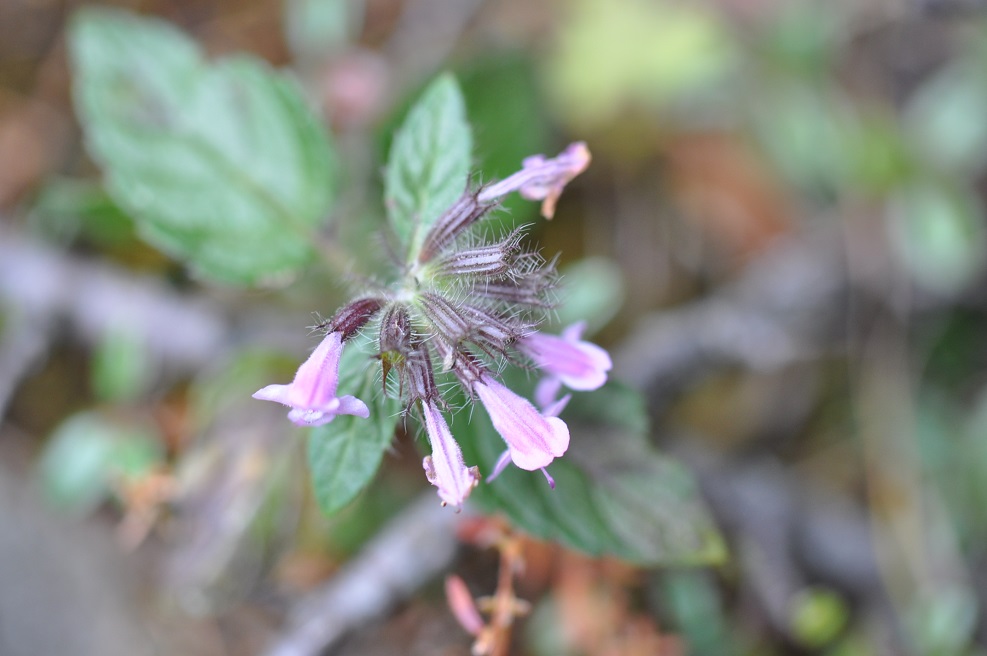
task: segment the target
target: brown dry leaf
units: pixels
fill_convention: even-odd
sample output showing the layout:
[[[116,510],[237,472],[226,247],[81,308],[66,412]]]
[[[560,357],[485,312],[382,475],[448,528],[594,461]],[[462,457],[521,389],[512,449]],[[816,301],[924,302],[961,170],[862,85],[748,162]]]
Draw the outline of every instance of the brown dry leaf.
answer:
[[[614,630],[626,621],[627,611],[627,601],[623,589],[602,575],[600,562],[565,551],[561,556],[555,587],[555,596],[560,617],[561,631],[566,644],[588,653],[600,653],[609,640]]]
[[[735,135],[727,133],[705,133],[680,136],[669,145],[666,153],[670,165],[669,182],[671,194],[687,218],[693,221],[697,229],[711,238],[739,266],[763,249],[778,236],[790,230],[792,212],[780,186],[751,150]]]
[[[67,134],[67,126],[60,114],[41,102],[12,96],[0,96],[0,207],[9,207],[19,200],[28,189],[37,184],[54,166]]]

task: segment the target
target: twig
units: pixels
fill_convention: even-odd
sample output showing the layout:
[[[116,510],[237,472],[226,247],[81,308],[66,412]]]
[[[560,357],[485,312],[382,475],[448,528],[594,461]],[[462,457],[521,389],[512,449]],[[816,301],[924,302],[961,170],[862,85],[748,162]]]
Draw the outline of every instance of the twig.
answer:
[[[14,314],[28,317],[40,327],[58,320],[67,320],[74,334],[91,344],[99,344],[108,337],[124,332],[141,336],[150,356],[172,370],[189,371],[214,360],[228,342],[229,327],[224,317],[209,307],[205,299],[181,296],[156,281],[102,263],[90,262],[64,254],[37,241],[12,232],[0,230],[0,304],[11,308]]]
[[[7,318],[6,326],[0,335],[0,421],[5,416],[7,408],[21,380],[28,375],[37,362],[41,360],[47,351],[51,337],[51,322],[40,318],[18,316],[12,312]]]
[[[450,566],[455,556],[458,543],[453,528],[462,515],[440,505],[434,493],[428,492],[406,508],[393,520],[351,561],[323,587],[302,600],[290,613],[287,629],[267,652],[267,656],[317,656],[335,644],[348,633],[383,614]]]
[[[846,278],[839,236],[831,233],[821,233],[808,238],[802,236],[780,244],[749,267],[740,280],[714,296],[675,309],[660,311],[639,321],[634,330],[614,353],[615,376],[647,393],[652,414],[658,416],[677,393],[714,368],[738,365],[754,370],[772,370],[813,358],[832,344],[836,331],[843,328],[835,320],[842,316],[843,299],[846,293]]]

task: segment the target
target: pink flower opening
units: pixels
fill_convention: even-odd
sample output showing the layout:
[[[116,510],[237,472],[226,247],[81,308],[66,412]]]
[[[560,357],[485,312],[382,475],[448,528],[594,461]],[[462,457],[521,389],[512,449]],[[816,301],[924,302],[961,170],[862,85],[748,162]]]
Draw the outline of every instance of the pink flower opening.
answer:
[[[483,190],[478,196],[478,200],[487,202],[501,197],[517,190],[523,198],[530,200],[542,200],[541,213],[547,219],[551,219],[554,215],[557,202],[566,184],[586,169],[591,161],[591,154],[585,142],[576,142],[569,145],[564,151],[554,158],[547,158],[543,155],[534,155],[523,160],[521,170],[505,179]]]
[[[252,395],[256,399],[274,401],[289,407],[288,419],[299,426],[320,426],[331,422],[337,415],[346,414],[368,419],[370,411],[364,402],[350,395],[340,397],[336,395],[339,377],[339,362],[342,349],[342,339],[339,332],[330,332],[299,368],[292,382],[287,385],[268,385]]]
[[[428,481],[438,489],[438,494],[443,504],[459,508],[480,480],[478,467],[467,467],[461,450],[439,409],[433,401],[422,402],[426,430],[433,452],[424,458],[423,465]]]
[[[490,417],[495,428],[507,444],[511,460],[520,468],[531,471],[544,468],[556,458],[562,456],[568,448],[570,436],[567,425],[559,418],[540,414],[532,404],[489,376],[484,376],[474,384],[473,388]]]
[[[549,335],[535,332],[519,341],[518,346],[546,375],[536,388],[535,397],[539,407],[547,408],[554,404],[562,385],[577,391],[588,391],[598,389],[606,383],[613,362],[607,351],[592,343],[580,339],[586,323],[578,322],[564,330],[560,336]]]

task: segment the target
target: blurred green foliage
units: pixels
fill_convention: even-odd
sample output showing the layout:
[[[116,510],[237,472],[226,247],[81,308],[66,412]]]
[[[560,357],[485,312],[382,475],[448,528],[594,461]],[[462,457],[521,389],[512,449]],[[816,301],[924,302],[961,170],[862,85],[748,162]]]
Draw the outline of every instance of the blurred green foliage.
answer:
[[[385,204],[392,229],[400,244],[407,244],[410,250],[406,261],[413,261],[428,229],[465,190],[471,163],[472,141],[470,126],[466,121],[465,106],[458,84],[452,76],[444,75],[433,81],[410,111],[392,141],[385,177]]]
[[[744,145],[791,208],[791,231],[840,220],[850,239],[869,234],[860,224],[874,221],[903,281],[944,304],[901,330],[918,334],[908,353],[916,379],[901,450],[918,453],[912,486],[931,508],[929,561],[951,572],[973,572],[987,555],[987,404],[981,379],[983,318],[974,306],[985,265],[984,177],[987,160],[987,21],[973,13],[929,71],[879,72],[875,84],[872,24],[841,3],[782,2],[743,26],[712,5],[640,0],[578,0],[560,9],[546,39],[531,49],[515,43],[477,53],[465,44],[452,67],[461,82],[444,75],[395,98],[394,125],[376,126],[393,137],[382,177],[390,226],[400,235],[419,234],[460,193],[474,164],[483,182],[511,173],[529,153],[551,152],[563,125],[591,141],[614,185],[599,195],[624,193],[642,180],[657,190],[641,213],[665,229],[676,183],[662,168],[643,169],[692,136],[716,133]],[[207,279],[242,285],[279,285],[303,273],[319,256],[317,244],[336,218],[372,223],[380,207],[347,208],[335,218],[336,149],[291,75],[244,56],[209,62],[191,39],[163,22],[92,8],[79,15],[70,34],[76,102],[91,155],[103,169],[105,185],[54,177],[41,189],[33,208],[35,224],[44,235],[105,250],[132,249],[134,232]],[[599,394],[578,394],[566,416],[575,427],[571,453],[550,468],[559,486],[553,493],[539,474],[509,469],[474,494],[483,509],[502,512],[528,532],[594,554],[614,554],[646,565],[722,561],[725,548],[686,471],[654,449],[642,399],[613,384]],[[368,349],[347,349],[341,391],[373,400],[375,422],[343,416],[306,437],[315,499],[333,517],[330,543],[341,552],[353,552],[403,501],[401,486],[372,483],[402,411],[367,368]],[[37,470],[42,484],[55,503],[77,513],[90,512],[112,496],[115,477],[145,473],[164,460],[161,435],[106,412],[70,416],[52,435]],[[742,586],[732,575],[664,569],[651,593],[696,654],[780,653],[769,637],[748,635],[746,617],[734,617],[723,587]],[[894,599],[911,651],[919,655],[973,654],[981,607],[974,581],[925,580],[916,574],[915,587]],[[829,589],[809,587],[790,600],[788,637],[806,652],[848,656],[874,653],[868,618]],[[303,71],[354,45],[364,3],[289,0],[285,12],[286,44]],[[639,301],[621,263],[603,258],[578,261],[563,271],[567,286],[557,324],[588,318],[590,331],[598,330],[622,310],[633,315],[653,308],[621,305]],[[269,355],[242,353],[227,370],[197,383],[191,396],[196,431],[203,431],[278,372],[288,377],[296,363]],[[100,402],[131,406],[156,382],[139,337],[123,333],[106,338],[95,350],[90,381]],[[453,428],[471,461],[488,470],[504,446],[483,413],[458,413]],[[245,506],[258,522],[241,530],[277,533],[288,460],[277,460],[269,488]],[[696,226],[676,215],[675,230],[664,230],[674,258],[693,251]],[[503,224],[533,218],[536,205],[510,198]],[[709,283],[705,263],[690,270],[686,295]],[[849,418],[835,430],[839,449],[852,442],[853,422]],[[851,414],[855,391],[839,392],[841,417]],[[541,634],[541,653],[552,653],[552,635]],[[703,194],[718,184],[703,170]],[[224,546],[249,538],[232,530]]]
[[[88,9],[77,15],[69,38],[75,72],[75,98],[91,155],[103,166],[107,189],[114,200],[136,218],[141,236],[165,252],[184,260],[197,272],[225,283],[283,283],[313,259],[312,230],[326,221],[332,203],[334,166],[328,135],[307,104],[293,79],[243,55],[208,64],[194,42],[169,24],[105,9]]]
[[[548,471],[557,484],[554,490],[537,474],[508,466],[494,482],[477,487],[472,497],[482,509],[503,511],[516,526],[540,538],[558,541],[572,548],[594,555],[613,555],[641,564],[656,565],[721,563],[726,557],[725,546],[700,497],[690,474],[681,465],[659,454],[647,441],[648,422],[642,398],[630,389],[613,382],[594,392],[577,394],[562,416],[571,428],[571,443],[566,457],[553,462]],[[462,412],[454,418],[451,428],[460,439],[466,461],[480,465],[481,471],[491,471],[505,447],[486,415],[478,412],[466,418]],[[506,379],[511,388],[523,393],[527,386],[519,375]]]
[[[339,393],[353,395],[367,403],[370,410],[370,418],[366,419],[350,415],[340,415],[327,425],[311,429],[308,439],[308,460],[315,497],[326,514],[333,514],[349,504],[359,492],[367,486],[376,474],[385,451],[390,447],[402,410],[400,401],[384,393],[378,360],[374,358],[376,343],[359,336],[349,342],[341,357]]]
[[[114,497],[116,485],[140,477],[164,462],[164,454],[157,431],[147,423],[130,421],[94,411],[74,415],[59,425],[50,438],[46,449],[38,464],[38,475],[44,493],[54,506],[76,515],[83,515],[93,511],[102,503]]]

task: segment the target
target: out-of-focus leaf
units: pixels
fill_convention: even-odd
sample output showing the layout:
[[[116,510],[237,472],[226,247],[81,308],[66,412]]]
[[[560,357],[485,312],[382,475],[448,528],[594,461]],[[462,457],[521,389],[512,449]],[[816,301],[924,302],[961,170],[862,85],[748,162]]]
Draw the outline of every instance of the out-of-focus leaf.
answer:
[[[133,234],[133,223],[129,216],[116,205],[100,184],[90,181],[56,178],[46,182],[35,203],[31,215],[35,225],[45,234],[54,238],[70,238],[81,232],[99,244],[115,246],[130,240]]]
[[[478,167],[485,181],[504,178],[520,169],[523,159],[535,153],[545,153],[549,143],[549,128],[540,99],[531,61],[520,54],[510,53],[476,63],[459,75],[470,124],[473,128]],[[534,217],[538,210],[538,204],[512,194],[503,201],[502,209],[493,220],[500,216],[505,224],[520,224]]]
[[[619,310],[624,301],[625,289],[623,278],[619,267],[612,261],[605,258],[595,257],[582,260],[566,267],[561,271],[564,287],[562,304],[557,308],[558,323],[563,327],[582,320],[587,322],[587,334],[592,334],[607,324]]]
[[[148,427],[122,425],[96,413],[81,413],[71,417],[59,426],[52,435],[39,462],[38,475],[47,498],[58,508],[74,514],[86,514],[112,494],[112,482],[118,478],[137,477],[149,471],[162,461],[163,455],[159,441]]]
[[[791,620],[793,633],[802,644],[811,648],[819,648],[832,641],[843,628],[849,616],[849,609],[840,597],[829,590],[818,588],[810,588],[800,592],[790,603]]]
[[[373,366],[371,340],[355,337],[345,348],[340,363],[339,394],[351,394],[367,403],[371,416],[365,419],[349,415],[340,415],[330,423],[311,430],[308,440],[308,460],[316,498],[325,514],[332,514],[348,504],[370,481],[378,470],[384,452],[391,443],[399,417],[401,407],[398,400],[384,394],[380,388],[379,367]]]
[[[899,256],[915,280],[930,290],[947,295],[955,293],[971,282],[983,268],[986,242],[983,222],[983,211],[977,199],[971,194],[960,189],[949,189],[931,184],[917,184],[900,192],[897,196],[889,219],[892,238]]]
[[[596,124],[613,119],[619,110],[630,102],[649,107],[660,107],[721,80],[734,58],[731,37],[711,13],[694,4],[635,0],[578,0],[567,7],[568,17],[563,24],[546,69],[546,84],[560,113],[579,124]]]
[[[495,482],[479,485],[472,496],[484,510],[504,512],[517,527],[540,538],[560,541],[567,546],[594,555],[611,555],[642,564],[693,564],[721,562],[725,557],[724,545],[688,473],[681,465],[658,454],[647,442],[647,435],[641,430],[646,424],[642,399],[629,389],[612,382],[597,392],[578,395],[564,416],[572,432],[569,451],[549,467],[557,485],[553,491],[539,473],[508,467]],[[489,473],[505,446],[484,412],[473,412],[467,427],[464,413],[454,418],[453,434],[469,438],[460,440],[468,465],[478,464],[482,473]]]
[[[75,99],[90,153],[103,166],[108,190],[116,202],[137,219],[141,236],[157,247],[188,262],[198,273],[229,283],[273,283],[294,274],[312,259],[311,231],[325,220],[332,201],[332,153],[326,133],[305,102],[295,82],[251,58],[235,57],[207,64],[195,44],[182,33],[162,22],[104,9],[86,9],[77,14],[69,36],[75,77]]]
[[[857,121],[845,126],[844,142],[850,165],[844,185],[861,192],[882,196],[907,183],[917,168],[912,151],[908,146],[899,125],[888,116],[877,114],[863,116]]]
[[[432,82],[409,112],[392,143],[385,178],[385,202],[391,226],[399,241],[410,255],[416,254],[426,231],[465,190],[472,151],[472,136],[466,118],[464,101],[457,83],[451,75],[444,74]]]
[[[946,171],[974,173],[982,170],[987,160],[987,71],[982,63],[961,59],[946,67],[919,88],[907,106],[904,117],[904,130],[912,139],[921,154]]]
[[[235,412],[234,408],[259,389],[273,382],[290,380],[300,362],[282,354],[263,351],[248,350],[236,352],[234,359],[215,369],[211,369],[196,379],[190,397],[192,409],[191,414],[200,430],[204,429],[223,415]]]
[[[806,192],[824,198],[832,197],[848,178],[852,160],[846,151],[847,135],[852,129],[854,122],[850,106],[833,90],[790,82],[770,85],[755,94],[751,117],[755,133],[762,147],[775,164],[777,170]]]
[[[361,22],[364,8],[362,0],[287,0],[285,7],[285,29],[288,44],[296,58],[304,62],[318,62],[345,46],[357,31]]]
[[[656,593],[669,606],[675,622],[674,628],[684,634],[695,653],[728,655],[747,653],[730,634],[726,623],[719,593],[708,572],[698,571],[673,571],[660,574],[656,581]]]
[[[299,436],[285,418],[282,408],[241,395],[198,436],[195,444],[183,451],[176,470],[177,493],[173,501],[177,509],[165,580],[170,593],[188,613],[199,615],[218,612],[243,599],[285,551],[296,531],[304,490]]]
[[[95,393],[101,400],[109,402],[134,400],[143,393],[155,372],[141,337],[132,331],[116,330],[106,336],[95,351],[92,373],[92,382]]]
[[[977,598],[973,591],[963,586],[956,585],[944,587],[922,597],[916,598],[911,607],[907,609],[907,627],[919,654],[948,654],[967,653],[964,648],[968,646],[979,618]]]
[[[827,71],[834,50],[838,47],[841,36],[847,34],[848,30],[842,8],[835,3],[820,3],[802,0],[794,0],[782,4],[777,9],[775,19],[757,43],[771,62],[797,75],[814,77]]]

